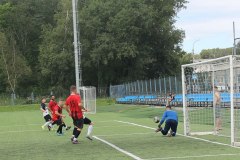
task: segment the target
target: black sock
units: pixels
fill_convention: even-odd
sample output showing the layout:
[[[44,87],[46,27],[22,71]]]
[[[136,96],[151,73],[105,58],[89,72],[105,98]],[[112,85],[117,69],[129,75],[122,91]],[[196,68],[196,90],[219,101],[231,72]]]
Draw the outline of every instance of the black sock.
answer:
[[[62,130],[63,124],[61,124],[58,129],[57,132],[61,134],[62,134]]]
[[[65,123],[61,124],[64,126],[62,127],[66,127]]]
[[[76,130],[75,134],[75,138],[78,138],[79,134],[80,136],[81,131],[77,130]]]
[[[77,129],[78,128],[74,128],[73,130],[73,134],[75,137]]]

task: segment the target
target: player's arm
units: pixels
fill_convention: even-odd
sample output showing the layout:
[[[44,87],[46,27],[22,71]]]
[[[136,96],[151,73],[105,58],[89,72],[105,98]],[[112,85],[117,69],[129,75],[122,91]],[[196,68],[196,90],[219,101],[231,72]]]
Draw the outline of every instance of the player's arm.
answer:
[[[48,107],[51,112],[52,114],[53,112],[53,110],[51,100],[48,105]]]
[[[46,111],[44,106],[42,105],[41,105],[40,109],[43,113],[44,112]]]
[[[82,108],[82,112],[88,112],[88,110],[83,107]]]
[[[55,111],[55,114],[61,117],[65,118],[66,116],[62,114],[61,114],[57,111]]]

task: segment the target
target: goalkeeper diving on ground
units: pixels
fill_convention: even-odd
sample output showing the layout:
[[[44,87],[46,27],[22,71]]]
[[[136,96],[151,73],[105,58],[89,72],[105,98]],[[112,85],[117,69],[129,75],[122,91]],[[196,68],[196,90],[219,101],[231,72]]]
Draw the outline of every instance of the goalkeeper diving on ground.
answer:
[[[166,106],[166,111],[165,111],[159,124],[158,127],[155,132],[160,132],[164,135],[172,136],[176,136],[177,129],[178,125],[178,117],[177,112],[176,112],[172,110],[170,105]],[[162,126],[162,125],[165,121],[165,125],[163,129]],[[168,135],[168,133],[170,129],[170,133]]]

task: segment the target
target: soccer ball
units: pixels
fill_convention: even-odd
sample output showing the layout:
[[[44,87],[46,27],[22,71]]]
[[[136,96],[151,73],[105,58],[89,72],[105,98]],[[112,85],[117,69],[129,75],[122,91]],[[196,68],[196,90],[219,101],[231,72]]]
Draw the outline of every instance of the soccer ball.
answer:
[[[155,116],[153,120],[155,123],[159,123],[160,121],[159,117],[157,116]]]

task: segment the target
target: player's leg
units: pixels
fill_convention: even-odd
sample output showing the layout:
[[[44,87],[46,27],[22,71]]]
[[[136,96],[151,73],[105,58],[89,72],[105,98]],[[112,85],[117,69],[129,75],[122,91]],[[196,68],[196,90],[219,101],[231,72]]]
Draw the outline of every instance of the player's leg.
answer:
[[[161,130],[161,132],[163,135],[167,135],[167,134],[170,129],[171,125],[171,121],[169,120],[168,119],[165,123],[164,129]]]
[[[47,125],[49,130],[50,130],[52,125],[51,122],[52,124],[51,120],[51,116],[50,115],[46,115],[45,117],[44,115],[44,118],[46,122],[46,123],[42,125],[42,129],[44,129]]]
[[[60,117],[56,122],[57,125],[59,126],[57,130],[57,135],[61,136],[62,135],[63,135],[62,129],[64,125],[64,123]]]
[[[218,131],[222,129],[221,122],[221,111],[219,106],[216,106],[215,109],[216,122],[216,126],[215,130]]]
[[[81,133],[83,126],[83,122],[84,124],[83,118],[79,119],[74,120],[74,132],[73,130],[74,137],[72,141],[73,144],[78,144],[78,140],[77,139]]]
[[[89,125],[88,128],[87,134],[86,137],[87,138],[90,140],[94,140],[91,138],[91,134],[93,130],[93,124],[91,120],[89,118],[85,117],[84,120],[84,124]]]
[[[177,121],[173,120],[170,127],[171,127],[171,136],[176,136],[178,123]]]

